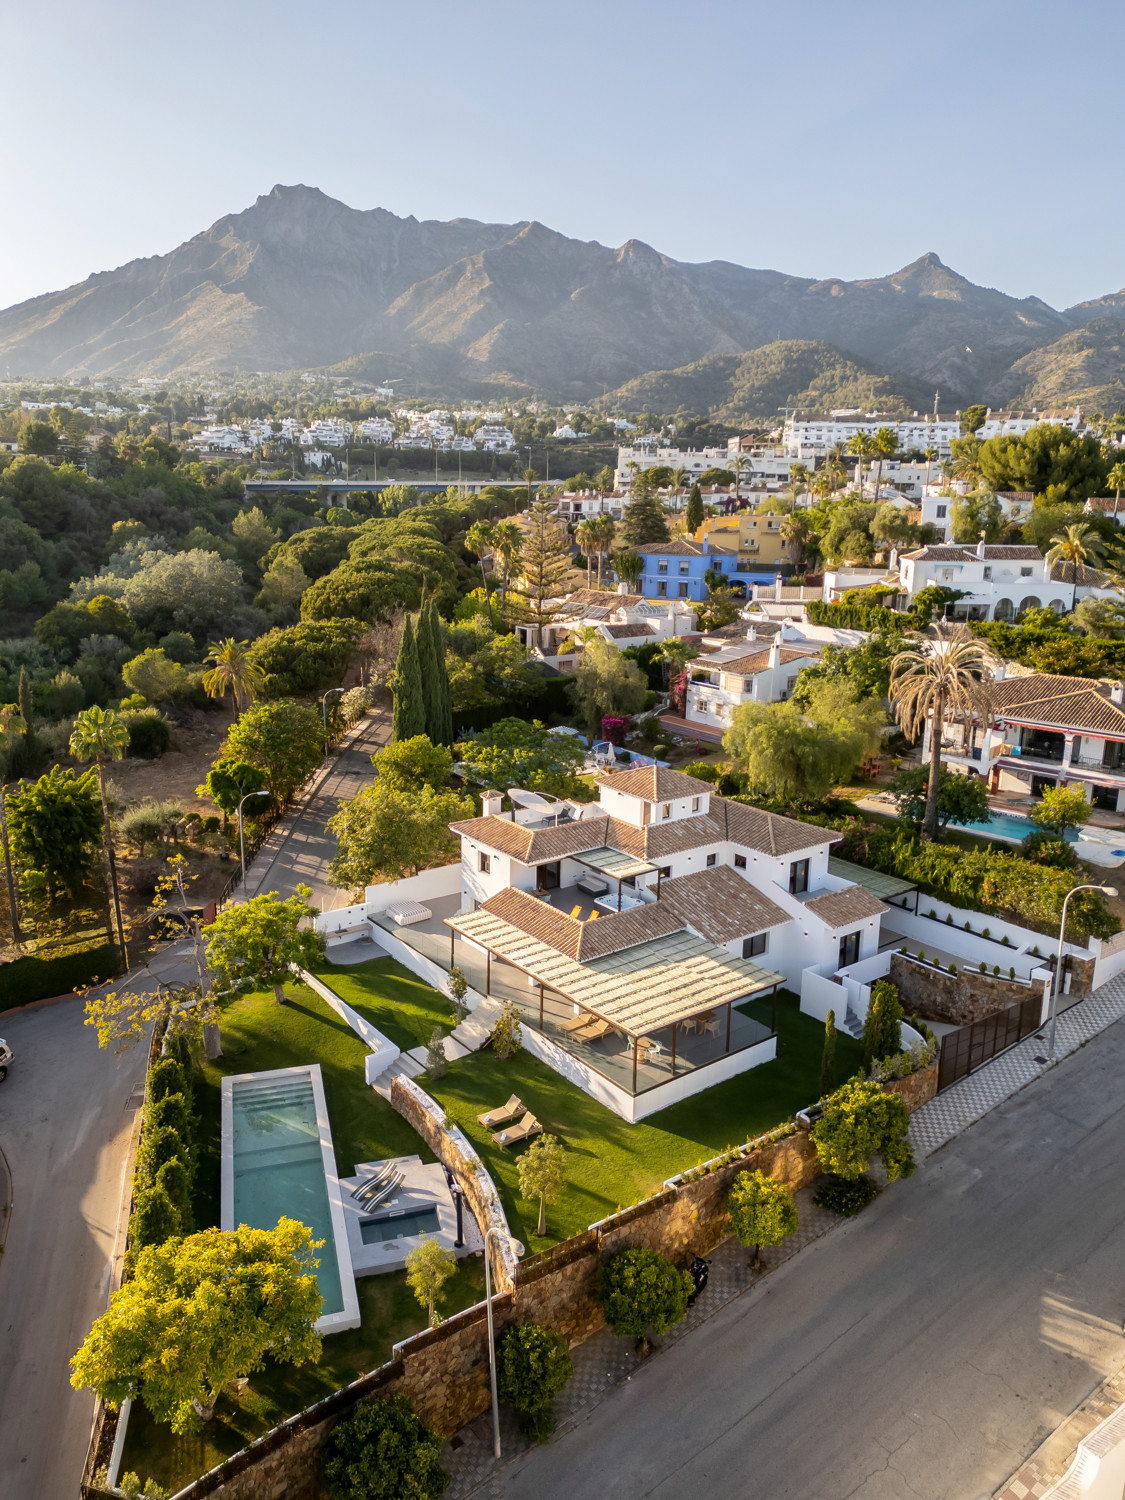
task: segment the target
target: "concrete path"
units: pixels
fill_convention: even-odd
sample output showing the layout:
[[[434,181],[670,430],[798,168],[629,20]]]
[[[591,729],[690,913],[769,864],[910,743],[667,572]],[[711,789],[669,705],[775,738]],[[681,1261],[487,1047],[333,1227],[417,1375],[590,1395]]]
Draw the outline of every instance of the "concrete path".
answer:
[[[336,854],[336,841],[324,828],[342,801],[350,799],[374,778],[370,756],[391,739],[391,715],[388,709],[373,709],[356,726],[304,802],[282,820],[247,871],[246,897],[273,891],[284,897],[294,894],[299,883],[312,887],[311,905],[327,911],[348,904],[348,892],[329,885],[326,876],[327,864]],[[233,899],[241,899],[237,890]]]
[[[640,1497],[801,1497],[805,1500],[979,1500],[992,1494],[1029,1451],[1122,1362],[1125,1264],[1119,1248],[1125,1223],[1125,1169],[1119,1148],[1125,1108],[1119,1083],[1125,1063],[1125,1025],[1114,1024],[928,1159],[909,1181],[895,1185],[854,1221],[847,1220],[631,1375],[570,1432],[490,1473],[483,1488],[488,1495],[560,1500],[601,1492],[609,1475],[618,1500]]]
[[[0,1270],[0,1419],[5,1438],[0,1491],[5,1500],[65,1500],[76,1495],[89,1439],[94,1405],[92,1394],[71,1389],[67,1363],[106,1304],[123,1182],[124,1162],[135,1113],[140,1104],[146,1049],[143,1043],[121,1056],[99,1051],[94,1030],[83,1025],[82,1001],[76,998],[43,1008],[0,1016],[0,1032],[14,1049],[15,1060],[0,1090],[0,1140],[12,1171],[14,1205]]]

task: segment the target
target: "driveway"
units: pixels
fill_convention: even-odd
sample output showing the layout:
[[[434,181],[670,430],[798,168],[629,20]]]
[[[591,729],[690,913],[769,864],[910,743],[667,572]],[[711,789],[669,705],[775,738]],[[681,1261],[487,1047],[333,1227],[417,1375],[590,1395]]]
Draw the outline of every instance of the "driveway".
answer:
[[[326,825],[342,801],[349,800],[375,777],[369,757],[391,739],[392,722],[389,708],[370,711],[306,803],[286,820],[285,829],[279,841],[271,840],[247,871],[246,896],[275,891],[284,898],[294,893],[301,882],[312,888],[311,904],[317,909],[330,910],[347,904],[349,892],[331,886],[326,879],[327,863],[336,855],[337,841],[326,830]]]
[[[648,1365],[596,1407],[579,1427],[506,1467],[487,1484],[488,1495],[557,1500],[602,1493],[610,1475],[615,1499],[808,1500],[985,1500],[1057,1423],[1124,1359],[1125,1259],[1125,1160],[1121,1152],[1125,1023],[1120,1021],[928,1160],[909,1181],[895,1185],[861,1215],[807,1249]]]

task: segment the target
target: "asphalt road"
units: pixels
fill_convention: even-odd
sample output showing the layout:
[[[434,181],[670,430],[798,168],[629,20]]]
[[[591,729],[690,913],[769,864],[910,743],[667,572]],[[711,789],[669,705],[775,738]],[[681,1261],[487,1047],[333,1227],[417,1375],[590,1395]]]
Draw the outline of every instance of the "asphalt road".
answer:
[[[790,1261],[609,1395],[578,1428],[508,1466],[485,1489],[489,1495],[554,1500],[599,1495],[718,1500],[904,1500],[984,1500],[1094,1387],[1125,1358],[1125,1151],[1123,1147],[1125,1028],[1120,1022],[927,1161],[909,1181],[895,1185],[864,1213]]]
[[[0,1092],[0,1138],[12,1172],[14,1205],[0,1271],[0,1492],[6,1500],[67,1500],[76,1494],[91,1429],[93,1396],[70,1388],[68,1362],[107,1300],[125,1157],[135,1112],[125,1107],[143,1078],[145,1051],[143,1044],[121,1056],[99,1051],[94,1030],[82,1024],[82,1002],[77,999],[11,1016],[0,1014],[0,1030],[16,1056]]]
[[[287,822],[284,840],[263,850],[248,871],[246,889],[248,896],[276,890],[283,898],[293,894],[301,882],[312,888],[311,904],[317,909],[330,910],[347,904],[349,893],[329,885],[324,874],[328,863],[336,854],[336,840],[324,827],[342,801],[350,799],[374,777],[370,756],[391,739],[391,715],[388,709],[376,709],[365,717],[347,748],[334,759],[333,765],[308,801]]]

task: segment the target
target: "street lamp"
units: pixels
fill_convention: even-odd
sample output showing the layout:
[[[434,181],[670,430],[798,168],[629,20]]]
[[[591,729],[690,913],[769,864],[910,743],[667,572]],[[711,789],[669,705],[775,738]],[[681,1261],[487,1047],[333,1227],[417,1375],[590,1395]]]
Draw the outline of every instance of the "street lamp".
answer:
[[[1063,903],[1056,963],[1052,979],[1048,1045],[1048,1062],[1054,1062],[1057,1020],[1057,1001],[1060,988],[1063,962],[1063,949],[1067,910],[1067,906],[1072,896],[1080,891],[1094,890],[1110,897],[1116,897],[1118,892],[1116,887],[1090,884],[1074,887],[1066,896]]]
[[[322,705],[322,712],[324,739],[324,762],[327,766],[329,749],[328,740],[327,711],[327,699],[333,693],[343,693],[347,690],[342,687],[338,687],[329,690],[325,693],[321,701]]]
[[[269,797],[269,792],[264,790],[250,792],[244,795],[238,805],[237,814],[239,827],[241,872],[242,884],[245,885],[246,875],[244,836],[242,809],[245,801],[253,797]]]
[[[486,1288],[486,1312],[491,1391],[491,1402],[494,1446],[494,1457],[499,1460],[501,1452],[498,1406],[498,1382],[493,1321],[492,1296],[489,1254],[489,1241],[492,1236],[503,1236],[508,1239],[517,1253],[522,1253],[522,1246],[512,1237],[508,1231],[492,1225],[486,1232],[484,1238],[484,1261]]]

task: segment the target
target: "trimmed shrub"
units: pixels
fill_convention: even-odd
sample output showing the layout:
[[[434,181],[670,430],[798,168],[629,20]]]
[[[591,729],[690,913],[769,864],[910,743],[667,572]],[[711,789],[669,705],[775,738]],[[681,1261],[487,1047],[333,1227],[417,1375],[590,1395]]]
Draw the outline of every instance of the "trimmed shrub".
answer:
[[[915,1165],[908,1138],[909,1116],[901,1096],[885,1091],[879,1082],[853,1079],[827,1099],[822,1117],[813,1126],[811,1134],[822,1170],[852,1180],[859,1178],[867,1169],[874,1153],[881,1155],[889,1180],[912,1175]]]
[[[148,1246],[161,1244],[170,1237],[181,1233],[180,1216],[164,1187],[157,1181],[152,1186],[142,1189],[137,1195],[129,1225],[129,1246],[126,1256],[126,1270],[131,1272],[141,1250]]]
[[[103,944],[97,947],[49,958],[27,955],[0,966],[0,1011],[21,1006],[33,1001],[68,994],[112,978],[121,970],[120,951],[115,945]]]
[[[150,759],[160,758],[171,746],[171,729],[167,720],[156,711],[124,715],[129,731],[128,755],[135,757]]]
[[[181,1157],[184,1151],[184,1144],[178,1134],[170,1126],[143,1131],[141,1143],[137,1154],[135,1176],[135,1184],[140,1190],[155,1185],[160,1169],[174,1158]]]
[[[189,1103],[183,1094],[166,1094],[150,1104],[146,1111],[145,1118],[145,1128],[157,1129],[167,1127],[175,1130],[186,1143],[190,1143],[193,1132],[193,1122]]]
[[[167,1095],[178,1094],[187,1099],[189,1086],[186,1074],[182,1066],[173,1057],[160,1057],[150,1070],[147,1083],[147,1095],[150,1106]]]
[[[565,1339],[540,1324],[527,1323],[508,1330],[498,1345],[498,1397],[516,1410],[521,1430],[530,1441],[541,1442],[551,1435],[555,1426],[554,1399],[573,1375],[573,1364]]]
[[[633,1337],[646,1344],[650,1329],[658,1334],[664,1333],[686,1315],[689,1297],[694,1289],[692,1279],[655,1250],[647,1248],[631,1248],[618,1253],[598,1274],[598,1293],[607,1322],[617,1335]]]
[[[722,774],[719,767],[706,762],[694,762],[683,766],[683,773],[713,785],[717,784]]]
[[[851,1180],[832,1175],[827,1177],[814,1196],[814,1202],[841,1216],[853,1216],[873,1201],[880,1191],[871,1179],[864,1176]]]
[[[361,1401],[334,1429],[328,1441],[322,1473],[329,1500],[437,1500],[452,1480],[439,1464],[442,1438],[417,1414],[407,1396],[397,1392],[388,1399],[373,1397]]]

